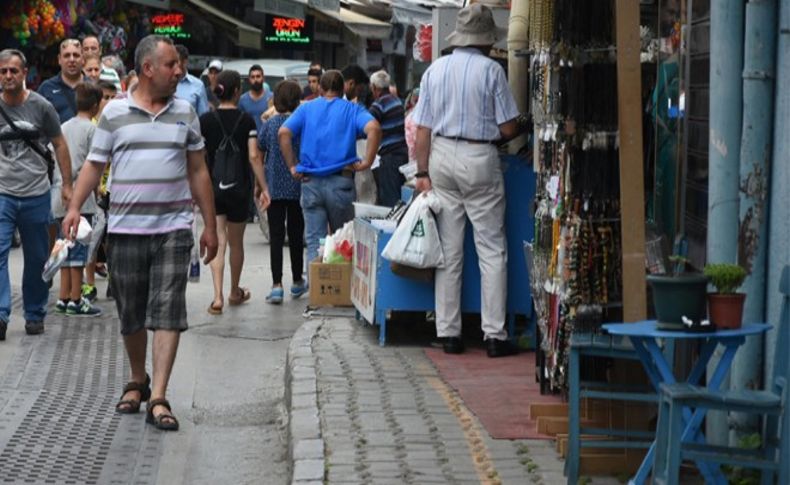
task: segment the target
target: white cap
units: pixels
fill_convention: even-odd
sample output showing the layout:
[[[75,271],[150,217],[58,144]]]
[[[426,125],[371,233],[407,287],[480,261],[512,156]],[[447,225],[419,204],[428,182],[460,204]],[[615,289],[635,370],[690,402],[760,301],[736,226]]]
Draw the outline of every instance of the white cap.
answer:
[[[218,71],[222,71],[223,69],[223,65],[221,61],[217,59],[215,59],[210,62],[207,69],[217,69]]]

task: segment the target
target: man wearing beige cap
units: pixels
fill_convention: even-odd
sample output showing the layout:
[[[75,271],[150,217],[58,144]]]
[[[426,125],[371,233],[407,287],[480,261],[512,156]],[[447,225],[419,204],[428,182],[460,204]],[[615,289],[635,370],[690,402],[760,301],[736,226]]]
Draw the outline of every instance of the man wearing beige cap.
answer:
[[[446,38],[454,49],[452,54],[436,60],[424,73],[421,84],[421,96],[412,116],[417,126],[416,155],[418,166],[416,188],[421,191],[434,190],[442,205],[441,211],[436,214],[446,266],[436,270],[436,328],[446,353],[461,353],[464,349],[461,333],[461,292],[464,236],[467,216],[472,223],[482,279],[481,284],[482,297],[481,324],[489,357],[500,357],[514,354],[517,350],[507,340],[505,326],[507,289],[507,253],[504,223],[505,205],[504,183],[496,143],[506,141],[518,135],[517,117],[519,113],[502,67],[487,56],[492,46],[503,37],[495,25],[491,10],[481,4],[472,4],[459,12],[455,31]]]

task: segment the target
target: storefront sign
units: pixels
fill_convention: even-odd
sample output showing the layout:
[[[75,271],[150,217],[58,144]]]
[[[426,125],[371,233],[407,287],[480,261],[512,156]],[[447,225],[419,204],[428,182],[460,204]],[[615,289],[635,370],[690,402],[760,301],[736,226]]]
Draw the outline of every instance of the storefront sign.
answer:
[[[375,309],[376,271],[378,256],[377,248],[378,244],[378,232],[372,225],[365,223],[354,222],[354,235],[355,245],[352,263],[353,267],[351,281],[351,300],[355,307],[366,321],[370,323],[374,323]]]
[[[278,15],[284,17],[301,19],[305,19],[305,12],[304,5],[291,0],[255,0],[254,7],[254,11],[261,12],[268,14]]]
[[[272,47],[282,46],[294,49],[307,48],[311,48],[313,34],[312,23],[310,19],[305,19],[291,18],[271,15],[267,17],[265,32],[264,42]]]
[[[150,20],[153,27],[153,33],[176,39],[187,39],[191,37],[191,34],[183,29],[184,23],[184,15],[180,13],[155,14]]]

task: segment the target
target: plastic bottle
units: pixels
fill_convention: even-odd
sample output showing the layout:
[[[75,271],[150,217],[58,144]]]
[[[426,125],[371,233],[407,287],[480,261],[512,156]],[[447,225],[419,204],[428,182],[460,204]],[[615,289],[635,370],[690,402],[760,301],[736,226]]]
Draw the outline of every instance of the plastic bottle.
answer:
[[[200,265],[199,250],[196,244],[192,250],[191,255],[189,272],[188,281],[194,283],[200,282]]]

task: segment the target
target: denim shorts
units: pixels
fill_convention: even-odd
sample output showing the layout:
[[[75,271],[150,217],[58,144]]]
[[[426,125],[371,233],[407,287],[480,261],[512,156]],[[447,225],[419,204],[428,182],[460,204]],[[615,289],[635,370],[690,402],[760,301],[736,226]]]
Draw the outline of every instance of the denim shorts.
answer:
[[[151,330],[172,330],[183,331],[188,328],[185,297],[191,253],[194,242],[192,232],[186,228],[167,233],[151,235],[108,234],[109,251],[108,258],[111,288],[116,300],[122,335],[133,334],[144,328]]]

